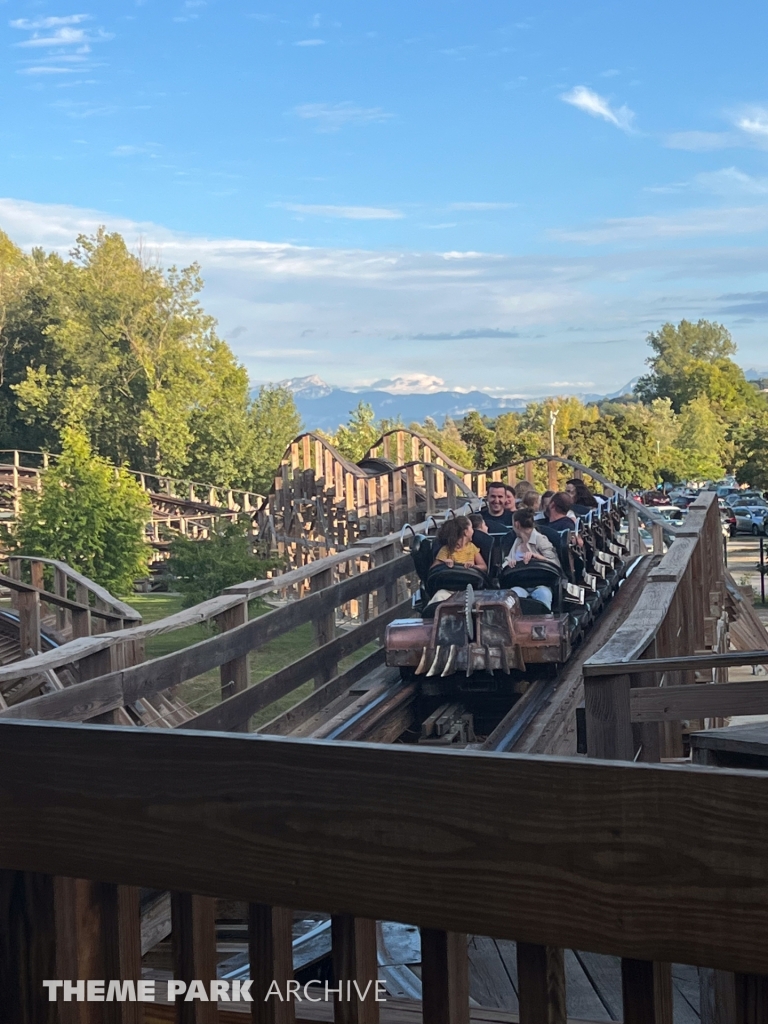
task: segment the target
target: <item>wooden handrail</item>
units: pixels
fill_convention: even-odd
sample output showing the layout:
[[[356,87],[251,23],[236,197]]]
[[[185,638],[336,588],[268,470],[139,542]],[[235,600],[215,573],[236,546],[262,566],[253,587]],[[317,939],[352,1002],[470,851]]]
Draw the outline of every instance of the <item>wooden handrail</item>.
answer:
[[[113,611],[110,617],[141,623],[142,618],[141,614],[126,603],[119,600],[103,587],[74,569],[66,563],[58,560],[37,556],[18,554],[9,555],[9,563],[27,561],[50,566],[64,574],[67,578],[77,585],[84,587]],[[46,592],[46,599],[54,603],[57,595]],[[99,614],[96,609],[90,608],[95,614]]]
[[[632,675],[678,671],[686,671],[747,666],[768,665],[768,650],[750,651],[687,655],[664,658],[653,658],[622,662],[614,662],[606,663],[589,661],[585,663],[583,673],[585,677],[596,678],[621,674]]]
[[[343,604],[375,589],[389,584],[412,569],[410,556],[402,555],[397,558],[250,621],[186,648],[159,658],[100,676],[0,711],[0,717],[72,721],[83,721],[152,695],[202,673],[240,658],[258,646]],[[27,675],[38,670],[44,655],[28,661]],[[116,636],[116,642],[135,638],[135,631],[124,631]],[[66,650],[61,650],[58,655],[66,657]],[[31,666],[34,659],[39,665]]]
[[[761,772],[604,763],[577,758],[552,758],[300,740],[55,724],[3,723],[0,727],[0,821],[0,868],[214,895],[281,907],[296,906],[551,946],[588,950],[649,961],[677,962],[759,974],[768,973],[768,859],[754,855],[768,844],[768,777]]]

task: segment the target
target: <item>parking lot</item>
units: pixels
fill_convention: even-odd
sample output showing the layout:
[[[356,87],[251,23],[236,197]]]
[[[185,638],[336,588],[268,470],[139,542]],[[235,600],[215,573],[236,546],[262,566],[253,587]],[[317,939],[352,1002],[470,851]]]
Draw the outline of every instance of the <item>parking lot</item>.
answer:
[[[765,550],[765,558],[768,563],[768,537],[754,537],[741,534],[727,540],[727,556],[729,569],[738,584],[751,584],[757,595],[760,595],[760,585],[761,575],[757,568],[759,561],[760,543],[762,539]],[[768,594],[768,580],[765,581]]]

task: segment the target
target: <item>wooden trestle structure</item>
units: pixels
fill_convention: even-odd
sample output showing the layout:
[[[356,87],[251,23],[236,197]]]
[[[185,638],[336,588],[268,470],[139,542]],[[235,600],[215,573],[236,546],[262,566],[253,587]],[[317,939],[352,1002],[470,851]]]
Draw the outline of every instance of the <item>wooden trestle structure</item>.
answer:
[[[112,628],[0,668],[0,693],[65,667],[71,682],[48,694],[38,688],[0,714],[0,1020],[20,1024],[138,1023],[223,1024],[333,1020],[342,1024],[465,1024],[482,1021],[566,1024],[571,950],[620,957],[620,1015],[626,1024],[673,1024],[672,963],[700,968],[703,1024],[767,1024],[768,1009],[768,775],[762,771],[683,764],[683,734],[738,713],[768,713],[768,682],[727,683],[728,665],[768,663],[764,629],[725,571],[717,505],[713,495],[701,495],[668,548],[639,556],[591,639],[545,692],[533,685],[518,704],[538,709],[506,746],[453,750],[393,742],[402,732],[408,690],[386,674],[381,646],[370,649],[390,620],[407,614],[412,566],[396,532],[369,538],[270,580],[248,581],[165,622]],[[47,1002],[43,979],[140,979],[142,947],[141,889],[169,893],[175,978],[216,979],[216,899],[245,903],[253,1002],[246,1007],[205,1002]],[[316,1005],[265,999],[271,983],[293,979],[292,910],[307,908],[330,915],[334,984],[357,981],[351,999]],[[421,929],[421,1004],[359,998],[377,972],[376,920],[407,922]],[[515,1011],[470,1006],[467,935],[516,941]],[[137,703],[172,696],[178,684],[213,668],[220,669],[221,701],[208,711],[149,723],[167,728],[123,728],[111,723],[141,724]],[[306,623],[314,624],[316,649],[257,683],[249,680],[248,653]],[[191,647],[147,662],[142,642],[152,634],[212,620],[220,632]],[[250,718],[313,679],[313,689],[247,736]],[[579,707],[586,720],[587,756],[576,754]],[[254,598],[276,599],[274,610],[249,618]],[[98,655],[104,670],[95,677],[82,669]],[[730,650],[729,627],[744,649]]]

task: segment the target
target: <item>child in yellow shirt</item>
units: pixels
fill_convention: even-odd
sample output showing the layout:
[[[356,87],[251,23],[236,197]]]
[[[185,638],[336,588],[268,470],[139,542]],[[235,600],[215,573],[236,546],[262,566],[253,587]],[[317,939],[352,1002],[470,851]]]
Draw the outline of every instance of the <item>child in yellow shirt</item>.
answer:
[[[464,516],[456,516],[445,521],[440,527],[436,536],[441,545],[432,567],[443,564],[449,567],[460,566],[467,566],[486,571],[487,567],[479,549],[472,543],[473,527],[468,517]]]

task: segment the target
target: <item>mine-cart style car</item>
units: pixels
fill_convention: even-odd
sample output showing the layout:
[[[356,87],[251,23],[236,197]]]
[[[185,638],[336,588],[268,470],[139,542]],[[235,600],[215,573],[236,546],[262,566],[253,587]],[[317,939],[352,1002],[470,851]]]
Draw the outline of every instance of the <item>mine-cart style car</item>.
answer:
[[[419,679],[423,695],[476,691],[521,693],[526,687],[525,672],[563,664],[621,581],[626,549],[620,539],[621,511],[612,500],[579,522],[579,531],[562,533],[537,525],[554,544],[561,565],[540,562],[500,568],[512,538],[494,538],[489,553],[487,574],[470,567],[434,567],[437,539],[426,535],[414,535],[410,550],[421,585],[413,600],[418,617],[393,621],[386,630],[386,664],[400,668],[403,679]],[[553,593],[552,611],[535,598],[518,596],[513,587],[529,590],[544,585]]]

